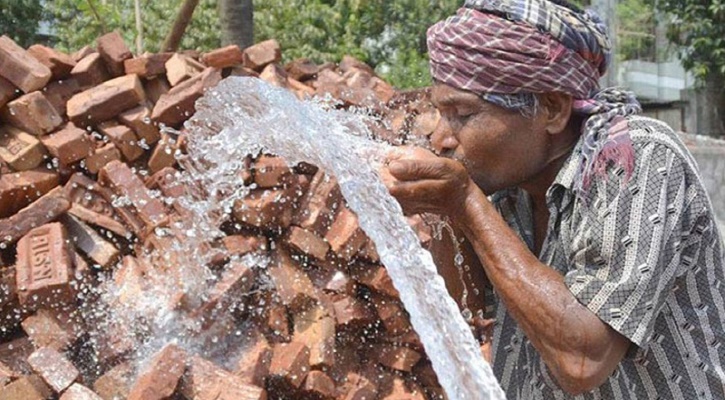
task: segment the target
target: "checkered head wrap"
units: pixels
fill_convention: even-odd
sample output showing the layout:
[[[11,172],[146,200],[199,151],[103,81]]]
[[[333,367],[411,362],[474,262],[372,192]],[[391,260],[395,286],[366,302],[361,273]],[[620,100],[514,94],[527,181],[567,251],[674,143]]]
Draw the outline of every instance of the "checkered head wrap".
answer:
[[[642,109],[632,93],[613,88],[600,90],[598,80],[605,73],[611,57],[611,48],[605,26],[599,17],[591,11],[579,12],[546,0],[467,0],[464,6],[453,16],[430,27],[427,38],[432,76],[436,81],[478,94],[483,99],[508,109],[521,109],[531,106],[535,99],[534,93],[561,92],[574,97],[574,112],[585,115],[586,120],[583,126],[583,150],[584,160],[577,183],[580,194],[587,191],[593,175],[603,174],[609,163],[619,164],[630,177],[634,164],[633,149],[624,117],[638,112]]]

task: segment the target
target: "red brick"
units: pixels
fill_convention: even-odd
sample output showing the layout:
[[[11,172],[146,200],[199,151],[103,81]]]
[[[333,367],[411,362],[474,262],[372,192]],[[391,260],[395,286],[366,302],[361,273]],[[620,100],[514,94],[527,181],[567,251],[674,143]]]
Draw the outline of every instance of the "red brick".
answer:
[[[135,74],[145,78],[150,78],[167,73],[166,70],[165,64],[174,53],[156,53],[154,54],[146,53],[137,57],[124,60],[124,68],[126,74]]]
[[[283,249],[278,249],[275,255],[272,265],[268,266],[267,271],[277,290],[277,294],[281,302],[293,311],[299,310],[316,301],[314,287],[307,274],[303,272]]]
[[[320,260],[324,259],[330,247],[328,243],[314,233],[298,227],[293,226],[290,227],[287,239],[287,243],[293,248],[314,258]]]
[[[161,75],[151,79],[145,79],[143,83],[146,92],[147,98],[153,105],[159,100],[161,96],[169,92],[171,87],[164,75]]]
[[[230,257],[239,256],[252,252],[265,251],[269,249],[267,238],[263,236],[253,236],[243,235],[235,235],[225,236],[222,240],[223,245],[227,253]]]
[[[285,69],[289,75],[289,77],[299,81],[304,81],[314,77],[319,71],[319,66],[308,58],[300,58],[293,61],[285,65]]]
[[[144,149],[138,145],[138,138],[132,129],[127,126],[118,123],[114,121],[106,121],[98,126],[99,131],[108,137],[113,144],[118,148],[126,160],[133,161],[144,155]]]
[[[298,312],[293,315],[294,334],[292,341],[303,343],[310,349],[310,364],[312,368],[320,369],[332,367],[335,362],[335,319],[332,311],[321,305],[317,305]]]
[[[97,268],[108,269],[114,265],[120,259],[120,253],[118,249],[88,226],[72,215],[61,216],[61,221],[67,229],[70,239],[74,246],[94,262]]]
[[[29,232],[32,229],[54,220],[70,208],[70,202],[62,196],[56,191],[52,191],[10,217],[0,220],[0,246],[7,246],[13,243]]]
[[[73,279],[73,264],[67,244],[67,235],[62,225],[58,223],[50,223],[29,231],[18,243],[17,248],[16,281],[20,303],[24,305],[47,304],[53,306],[59,303],[71,303],[74,298],[74,293],[71,283]]]
[[[313,400],[334,400],[336,397],[336,389],[333,380],[323,372],[319,371],[311,371],[306,378],[303,385],[303,395],[308,399]]]
[[[52,396],[52,390],[45,384],[41,378],[36,375],[25,375],[6,386],[0,390],[0,400],[46,400]]]
[[[378,390],[376,385],[367,378],[357,373],[352,372],[348,374],[345,386],[348,389],[343,397],[339,397],[344,400],[365,400],[378,398],[377,397]]]
[[[421,359],[421,354],[414,350],[406,347],[388,346],[383,346],[376,353],[378,357],[378,361],[385,366],[399,371],[410,372],[415,364]]]
[[[374,70],[370,66],[354,57],[349,55],[344,55],[339,65],[339,69],[344,73],[355,69],[363,71],[371,75],[375,74]]]
[[[389,297],[374,293],[372,296],[372,302],[387,332],[393,335],[400,335],[408,332],[412,330],[409,318],[402,304],[397,300]]]
[[[105,400],[90,389],[78,383],[75,383],[68,388],[62,395],[59,400]]]
[[[209,327],[217,319],[219,312],[224,313],[241,301],[242,297],[252,286],[254,282],[254,271],[240,261],[232,261],[225,269],[220,280],[211,288],[207,295],[207,299],[203,306],[194,313],[195,318],[202,321],[202,326]]]
[[[283,88],[290,89],[286,72],[283,68],[276,64],[268,64],[260,73],[259,78],[265,81],[270,84],[278,87]]]
[[[203,95],[204,89],[216,86],[222,79],[220,70],[212,68],[207,68],[201,73],[172,88],[169,92],[160,96],[154,107],[152,114],[152,120],[172,127],[176,127],[191,117],[195,111],[195,101]]]
[[[372,312],[367,307],[365,303],[353,297],[347,296],[334,300],[333,305],[337,325],[349,329],[359,329],[373,323],[375,318]]]
[[[67,79],[59,80],[50,82],[44,89],[43,92],[45,96],[61,117],[66,116],[66,104],[68,100],[81,91],[78,81],[74,78],[69,78]]]
[[[330,245],[332,251],[344,259],[349,260],[364,246],[367,239],[365,234],[359,226],[357,216],[346,207],[342,207],[339,211],[334,221],[327,232],[325,238]]]
[[[86,222],[106,229],[120,236],[125,237],[129,235],[129,231],[121,222],[111,203],[106,199],[112,197],[112,193],[107,189],[88,178],[80,173],[76,173],[69,179],[64,188],[65,195],[72,203],[69,213],[74,216]]]
[[[395,288],[389,275],[383,265],[373,265],[357,264],[350,267],[350,273],[353,279],[378,292],[395,298],[399,298],[399,292]]]
[[[18,325],[30,312],[20,305],[17,294],[17,289],[15,279],[15,267],[5,267],[0,269],[0,337],[3,337],[9,333],[15,331]]]
[[[96,49],[90,46],[87,45],[85,46],[71,54],[71,58],[72,58],[77,62],[84,58],[85,57],[91,54],[97,53]]]
[[[0,37],[0,76],[5,78],[26,93],[37,90],[45,86],[51,78],[52,74],[50,70],[21,47],[16,44],[13,40],[4,35]]]
[[[150,145],[157,142],[160,138],[160,135],[158,127],[151,123],[151,110],[146,104],[142,104],[136,107],[119,114],[118,118],[121,123],[133,129],[133,130],[139,138],[144,140],[146,144]]]
[[[124,399],[128,397],[134,376],[134,371],[130,363],[126,362],[118,365],[106,372],[95,381],[93,385],[94,391],[99,394],[99,396],[105,400]]]
[[[92,144],[88,136],[84,130],[77,127],[70,122],[58,131],[47,136],[41,138],[43,145],[47,148],[49,153],[54,157],[63,165],[70,165],[87,157],[92,152]]]
[[[260,71],[269,64],[276,63],[281,60],[281,49],[279,44],[275,39],[270,39],[256,44],[244,49],[243,53],[244,57],[243,64],[244,66],[253,70]]]
[[[201,61],[208,66],[221,69],[243,63],[243,54],[241,49],[236,45],[230,45],[228,46],[211,51],[202,55]]]
[[[71,56],[49,47],[38,44],[34,44],[28,48],[27,52],[37,59],[42,64],[49,68],[51,71],[53,79],[63,79],[68,77],[76,62]]]
[[[57,351],[48,347],[41,347],[28,357],[28,362],[36,373],[57,393],[60,393],[77,380],[79,376],[79,372],[67,358]]]
[[[266,400],[267,396],[265,390],[259,387],[240,382],[239,378],[235,375],[217,366],[213,363],[198,356],[194,356],[191,360],[187,373],[184,375],[181,394],[189,399],[202,400]]]
[[[73,96],[67,103],[67,115],[77,126],[84,126],[108,120],[120,113],[136,106],[145,99],[144,89],[137,75],[126,75],[108,81]]]
[[[269,371],[268,380],[272,385],[282,384],[283,385],[289,385],[295,388],[299,388],[306,377],[310,370],[309,357],[309,349],[303,343],[295,342],[290,343],[281,343],[275,345]]]
[[[87,170],[92,174],[96,174],[107,164],[112,161],[116,160],[120,161],[122,157],[121,153],[117,147],[112,143],[108,143],[92,150],[92,152],[85,160],[84,164]]]
[[[190,57],[180,53],[175,53],[165,62],[166,76],[168,81],[172,87],[199,74],[205,68],[204,65]]]
[[[10,82],[6,79],[0,76],[0,107],[3,107],[6,103],[14,98],[16,93],[16,87]]]
[[[355,283],[347,273],[339,269],[333,267],[333,268],[322,267],[320,268],[312,268],[308,270],[308,274],[312,280],[316,287],[320,288],[327,292],[352,295],[355,289]]]
[[[299,81],[292,79],[288,77],[287,82],[290,90],[294,92],[298,99],[302,100],[313,97],[316,93],[313,88]]]
[[[19,129],[9,126],[0,126],[0,158],[9,165],[16,171],[21,171],[35,168],[41,163],[45,155],[45,151],[39,140],[33,136]]]
[[[29,133],[40,136],[53,131],[63,123],[63,120],[52,105],[40,91],[36,91],[24,95],[7,103],[0,113],[3,120]]]
[[[23,329],[36,347],[48,347],[58,351],[64,351],[70,348],[80,338],[81,330],[67,321],[61,321],[52,311],[45,309],[40,309],[34,314],[26,318],[22,323]]]
[[[242,382],[253,385],[260,386],[264,385],[264,378],[268,373],[272,355],[272,350],[265,337],[259,334],[249,347],[244,350],[237,363],[235,374],[241,378]]]
[[[254,175],[254,181],[259,188],[274,188],[289,183],[292,174],[292,170],[282,158],[269,156],[261,156],[260,158],[252,163],[252,171]]]
[[[375,243],[369,237],[365,245],[361,249],[358,254],[359,257],[369,262],[374,263],[379,263],[380,259],[376,249]]]
[[[138,378],[131,389],[127,400],[159,400],[169,398],[174,392],[185,370],[187,358],[186,353],[176,345],[171,344],[166,346],[155,355],[146,369]]]
[[[274,304],[267,307],[266,311],[267,313],[267,319],[266,323],[268,330],[267,334],[270,341],[274,343],[283,342],[289,342],[291,339],[291,326],[289,318],[289,312],[286,306],[281,304]]]
[[[13,380],[19,377],[19,374],[17,373],[8,366],[1,362],[0,363],[0,390]]]
[[[310,187],[301,200],[300,205],[301,212],[296,216],[297,224],[301,227],[316,233],[322,237],[328,230],[337,209],[342,201],[342,195],[335,179],[319,170],[315,175],[310,183]]]
[[[391,387],[384,393],[382,393],[380,398],[384,400],[426,400],[427,398],[423,390],[417,385],[411,382],[407,382],[400,377],[394,376]]]
[[[124,74],[124,60],[131,58],[132,54],[120,34],[116,31],[104,35],[97,39],[97,45],[98,51],[104,60],[108,70],[112,76],[116,77]]]
[[[0,175],[0,217],[7,217],[15,213],[19,210],[28,205],[58,185],[59,181],[58,175],[54,172],[41,168],[9,174]]]
[[[173,167],[176,163],[176,155],[179,150],[179,143],[177,138],[173,138],[168,134],[162,132],[160,141],[158,141],[149,159],[148,164],[149,171],[155,173],[165,168]]]
[[[110,75],[106,68],[106,67],[100,54],[94,52],[79,60],[71,72],[71,76],[76,80],[81,89],[87,89],[98,85],[109,79]]]
[[[284,229],[291,225],[296,201],[296,196],[292,187],[287,189],[257,190],[252,191],[246,198],[238,200],[234,205],[233,214],[234,218],[239,222],[266,230]]]
[[[118,196],[127,196],[130,206],[146,226],[147,229],[153,229],[168,222],[168,217],[163,203],[157,198],[152,197],[139,177],[126,165],[118,161],[112,161],[101,170],[99,177],[99,181],[106,186],[110,187]]]

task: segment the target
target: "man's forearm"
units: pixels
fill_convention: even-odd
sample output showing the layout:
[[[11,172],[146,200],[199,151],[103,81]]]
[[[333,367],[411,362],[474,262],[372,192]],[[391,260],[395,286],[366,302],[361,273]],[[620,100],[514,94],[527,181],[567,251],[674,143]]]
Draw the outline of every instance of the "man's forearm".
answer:
[[[487,275],[509,312],[518,323],[562,387],[576,393],[581,386],[591,386],[591,380],[596,385],[610,373],[624,354],[627,342],[615,337],[621,337],[576,300],[565,284],[562,276],[556,271],[540,262],[504,221],[482,192],[476,189],[468,197],[463,212],[455,218],[457,223],[464,231],[484,266]]]

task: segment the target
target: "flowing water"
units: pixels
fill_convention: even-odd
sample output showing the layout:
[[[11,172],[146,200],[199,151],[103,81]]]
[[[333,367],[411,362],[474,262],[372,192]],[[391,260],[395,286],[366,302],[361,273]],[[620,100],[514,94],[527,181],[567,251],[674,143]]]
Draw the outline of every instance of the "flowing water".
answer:
[[[386,267],[437,374],[440,382],[450,399],[503,399],[504,395],[456,304],[447,293],[443,279],[438,275],[430,253],[421,247],[415,234],[404,218],[400,206],[389,194],[376,172],[390,147],[368,139],[368,132],[362,116],[324,107],[319,103],[298,101],[291,92],[271,86],[259,79],[232,77],[223,81],[197,102],[197,112],[186,125],[189,130],[188,156],[180,160],[185,169],[184,175],[209,191],[206,199],[187,200],[186,206],[194,212],[194,220],[175,228],[175,232],[185,234],[191,243],[216,236],[220,225],[230,215],[234,202],[248,193],[249,187],[242,185],[238,175],[246,155],[267,152],[284,157],[291,165],[303,162],[314,164],[336,177],[349,206],[357,215],[361,227],[374,242],[381,260]],[[168,312],[148,316],[156,320],[153,330],[167,334],[195,329],[178,322]],[[186,276],[196,276],[198,281],[205,281],[204,272],[193,268],[197,261],[190,263]],[[192,292],[197,289],[192,284],[184,289]]]

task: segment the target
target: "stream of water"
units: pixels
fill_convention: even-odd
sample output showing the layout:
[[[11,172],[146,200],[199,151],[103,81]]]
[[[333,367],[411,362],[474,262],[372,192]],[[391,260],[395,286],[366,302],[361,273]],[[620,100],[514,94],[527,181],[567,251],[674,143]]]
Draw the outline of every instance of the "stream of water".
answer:
[[[421,247],[415,234],[406,221],[399,205],[390,195],[376,172],[390,148],[369,139],[362,116],[332,109],[311,101],[301,102],[289,91],[271,86],[260,79],[229,77],[197,102],[197,112],[186,125],[189,130],[188,156],[182,161],[187,173],[196,177],[207,189],[211,188],[210,199],[221,213],[210,219],[194,221],[195,229],[206,235],[213,234],[221,219],[230,214],[235,200],[244,196],[249,189],[239,183],[238,174],[246,155],[267,152],[284,157],[291,165],[303,162],[314,164],[336,177],[350,208],[357,214],[361,227],[374,242],[381,260],[386,267],[437,374],[442,386],[451,400],[474,399],[503,399],[504,395],[456,304],[448,294],[443,280],[438,274],[430,253]],[[210,206],[198,203],[187,206],[199,209],[198,216]]]

